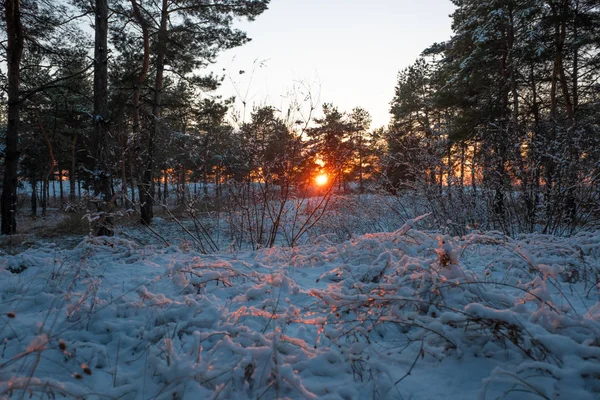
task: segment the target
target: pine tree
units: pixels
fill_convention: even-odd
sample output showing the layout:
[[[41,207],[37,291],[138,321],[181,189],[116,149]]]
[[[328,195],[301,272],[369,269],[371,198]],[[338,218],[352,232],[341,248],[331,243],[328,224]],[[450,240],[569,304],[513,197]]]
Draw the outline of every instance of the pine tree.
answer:
[[[419,62],[400,73],[392,108],[393,122],[388,137],[387,170],[392,182],[418,180],[420,171],[427,170],[430,174],[427,184],[447,178],[444,183],[449,187],[458,173],[459,188],[464,188],[468,167],[472,186],[471,198],[484,208],[487,227],[511,233],[541,229],[545,232],[570,231],[582,225],[593,213],[594,191],[597,186],[597,151],[597,103],[598,39],[599,8],[593,0],[453,0],[457,8],[452,17],[454,34],[447,42],[434,44],[422,53],[429,61],[424,66]],[[410,158],[421,149],[427,153],[427,157]],[[450,196],[452,191],[440,190],[440,199]]]
[[[357,172],[359,180],[359,192],[364,194],[364,188],[365,166],[368,165],[370,142],[370,136],[368,131],[372,121],[370,113],[361,107],[354,108],[349,116],[349,121],[353,128],[352,139],[351,139],[355,157],[355,168]]]
[[[326,171],[333,175],[338,183],[338,190],[341,190],[345,183],[346,169],[351,165],[352,159],[352,155],[351,136],[354,129],[352,125],[348,120],[344,113],[340,112],[337,107],[329,103],[325,103],[322,108],[323,112],[323,117],[314,119],[317,126],[306,130],[306,134],[312,141],[311,147],[315,157],[323,161]]]
[[[164,0],[159,4],[150,2],[138,5],[141,13],[151,16],[143,20],[148,21],[150,37],[154,40],[150,47],[154,49],[154,62],[153,95],[151,103],[151,125],[146,131],[143,147],[143,162],[144,168],[141,185],[141,221],[148,225],[153,217],[155,154],[156,139],[166,128],[162,115],[164,107],[163,98],[165,87],[165,66],[169,65],[170,74],[180,77],[201,88],[206,87],[215,88],[216,84],[214,77],[204,77],[194,74],[194,70],[200,68],[213,61],[217,53],[221,50],[241,45],[248,40],[244,32],[232,28],[232,23],[235,17],[243,17],[252,20],[266,9],[269,0],[234,0],[201,2],[191,1],[182,1],[174,3]],[[149,23],[156,20],[156,24]]]
[[[90,66],[66,76],[59,74],[64,66],[68,64],[75,49],[80,48],[82,35],[67,6],[48,1],[19,1],[12,0],[4,2],[4,15],[3,22],[7,37],[6,55],[7,63],[7,81],[8,103],[4,178],[1,203],[2,213],[2,222],[1,233],[6,234],[16,233],[16,193],[19,171],[21,110],[25,104],[46,90],[62,86],[72,78],[86,73]],[[23,79],[20,68],[23,57],[38,63],[40,73],[27,75],[27,80]]]

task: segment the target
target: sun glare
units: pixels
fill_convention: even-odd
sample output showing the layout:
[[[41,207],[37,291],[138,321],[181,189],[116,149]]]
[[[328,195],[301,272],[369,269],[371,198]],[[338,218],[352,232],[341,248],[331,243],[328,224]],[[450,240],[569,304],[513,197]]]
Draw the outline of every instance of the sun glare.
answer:
[[[327,184],[328,180],[328,176],[325,174],[319,174],[321,175],[317,175],[315,179],[315,183],[319,186],[323,186],[323,185]]]

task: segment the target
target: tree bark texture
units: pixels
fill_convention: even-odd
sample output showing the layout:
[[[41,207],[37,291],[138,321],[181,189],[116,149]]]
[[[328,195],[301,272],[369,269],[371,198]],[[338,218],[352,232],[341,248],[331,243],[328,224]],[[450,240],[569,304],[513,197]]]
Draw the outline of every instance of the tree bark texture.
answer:
[[[23,30],[21,22],[20,0],[5,0],[4,5],[7,35],[6,49],[7,57],[8,92],[8,116],[6,136],[5,167],[1,200],[1,234],[13,234],[17,232],[16,216],[17,200],[18,158],[19,160],[18,144],[20,109],[19,87],[20,83],[20,67],[23,50]]]

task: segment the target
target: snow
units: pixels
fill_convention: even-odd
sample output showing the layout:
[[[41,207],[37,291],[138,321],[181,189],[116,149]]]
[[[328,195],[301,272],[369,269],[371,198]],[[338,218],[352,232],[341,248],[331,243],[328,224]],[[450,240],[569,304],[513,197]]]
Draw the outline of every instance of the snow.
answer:
[[[534,235],[512,239],[493,232],[474,232],[461,238],[418,229],[420,218],[414,218],[393,232],[365,234],[337,244],[324,234],[303,246],[201,254],[184,245],[143,245],[123,235],[107,238],[87,237],[71,250],[47,241],[17,254],[0,254],[0,398],[28,396],[142,399],[271,399],[433,399],[496,399],[597,399],[600,394],[600,305],[599,301],[600,232],[585,232],[570,238]]]

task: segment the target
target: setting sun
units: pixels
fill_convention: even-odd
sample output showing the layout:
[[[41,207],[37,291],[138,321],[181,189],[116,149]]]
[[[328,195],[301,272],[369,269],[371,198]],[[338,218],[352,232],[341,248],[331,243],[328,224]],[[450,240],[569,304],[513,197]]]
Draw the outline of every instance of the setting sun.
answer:
[[[315,179],[315,183],[320,186],[327,184],[328,180],[328,176],[325,174],[318,174]]]

